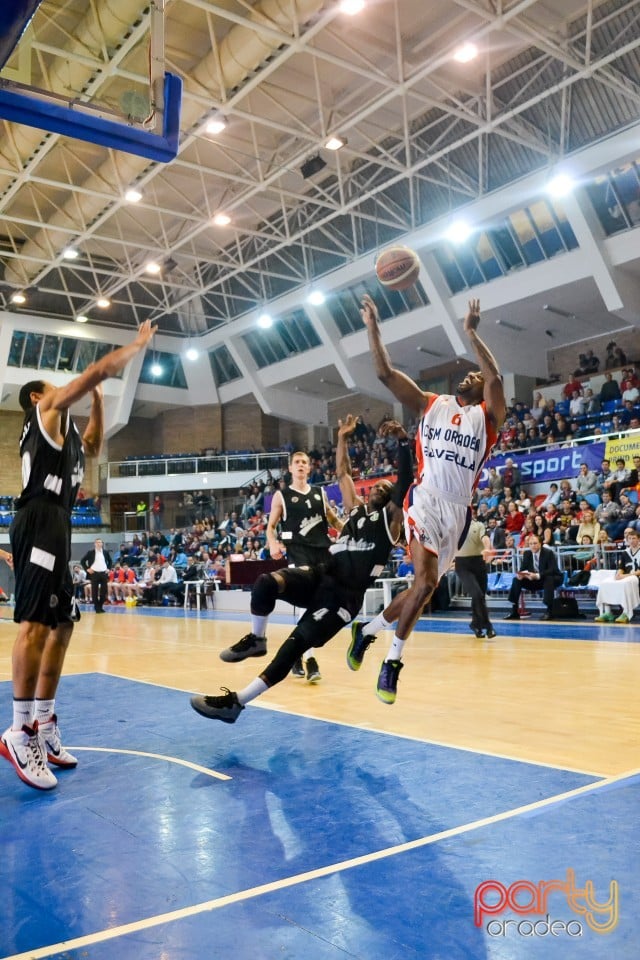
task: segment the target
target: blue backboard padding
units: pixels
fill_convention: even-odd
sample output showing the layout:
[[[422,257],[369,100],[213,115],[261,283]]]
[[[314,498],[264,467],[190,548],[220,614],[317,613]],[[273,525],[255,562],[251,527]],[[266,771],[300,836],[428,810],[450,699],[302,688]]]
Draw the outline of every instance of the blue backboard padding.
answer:
[[[11,54],[40,4],[43,0],[2,0],[0,7],[0,69],[4,67]]]
[[[175,158],[178,150],[182,91],[181,78],[166,72],[164,90],[165,106],[162,136],[126,124],[106,119],[63,106],[8,88],[0,88],[0,117],[10,121],[38,128],[136,155],[158,162],[167,162]]]

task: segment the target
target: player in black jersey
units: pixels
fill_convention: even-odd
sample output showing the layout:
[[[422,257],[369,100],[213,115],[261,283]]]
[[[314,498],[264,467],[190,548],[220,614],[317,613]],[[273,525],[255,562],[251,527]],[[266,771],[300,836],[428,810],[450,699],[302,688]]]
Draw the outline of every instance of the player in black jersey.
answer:
[[[20,444],[23,486],[10,532],[16,581],[14,619],[19,628],[13,651],[13,723],[0,738],[0,754],[12,763],[19,777],[29,785],[42,790],[52,789],[58,782],[46,763],[62,767],[76,767],[77,761],[61,744],[55,709],[55,695],[76,616],[70,570],[71,512],[83,477],[85,457],[98,455],[105,430],[101,382],[119,373],[134,355],[145,348],[156,329],[146,321],[132,342],[103,357],[62,388],[37,379],[24,385],[20,392],[20,403],[26,414]],[[69,407],[90,393],[92,397],[89,419],[82,438],[70,414]]]
[[[224,662],[237,662],[250,657],[264,656],[267,652],[266,624],[278,598],[303,609],[310,598],[306,578],[299,576],[299,568],[307,569],[328,561],[330,543],[329,526],[341,531],[342,523],[328,504],[323,487],[308,484],[311,464],[308,454],[298,451],[291,455],[289,463],[292,483],[274,494],[270,510],[266,532],[266,539],[271,558],[276,561],[286,557],[290,567],[259,576],[254,584],[251,595],[251,632],[219,654]],[[307,676],[308,681],[314,683],[321,679],[317,661],[310,651],[306,651],[292,666],[292,674],[297,677]]]
[[[322,647],[356,616],[362,605],[366,589],[385,567],[391,547],[399,540],[403,525],[402,503],[413,477],[410,446],[404,429],[397,421],[386,421],[379,430],[383,436],[394,435],[399,438],[398,465],[398,479],[395,485],[384,479],[376,482],[371,489],[367,505],[357,496],[351,473],[347,442],[357,423],[350,414],[339,426],[336,456],[337,473],[344,505],[348,515],[337,542],[329,548],[330,556],[326,565],[298,571],[300,588],[304,584],[307,592],[306,612],[265,670],[244,689],[236,693],[224,688],[223,696],[196,696],[191,699],[192,708],[205,717],[233,724],[246,704],[286,677],[296,660],[308,647]]]

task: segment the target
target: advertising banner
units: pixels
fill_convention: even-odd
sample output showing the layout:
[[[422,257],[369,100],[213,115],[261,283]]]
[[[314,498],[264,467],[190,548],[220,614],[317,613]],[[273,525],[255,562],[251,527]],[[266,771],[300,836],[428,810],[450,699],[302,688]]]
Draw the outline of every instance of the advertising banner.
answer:
[[[605,455],[605,442],[570,448],[560,448],[519,453],[515,452],[489,459],[483,469],[479,484],[480,488],[487,485],[489,467],[495,467],[500,475],[505,468],[506,459],[510,458],[521,473],[521,484],[525,487],[529,484],[543,483],[576,477],[583,462],[592,470],[600,470],[601,462]]]

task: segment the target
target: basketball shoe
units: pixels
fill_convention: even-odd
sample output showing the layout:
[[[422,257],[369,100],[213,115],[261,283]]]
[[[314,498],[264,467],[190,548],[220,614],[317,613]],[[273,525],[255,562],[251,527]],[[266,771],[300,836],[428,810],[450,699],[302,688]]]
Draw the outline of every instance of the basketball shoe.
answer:
[[[77,758],[67,751],[64,747],[61,742],[60,732],[57,723],[57,717],[54,713],[49,721],[39,724],[38,729],[38,733],[44,745],[46,755],[49,763],[63,768],[73,768],[77,766]]]
[[[380,700],[387,704],[392,704],[396,701],[398,677],[400,672],[404,665],[400,660],[383,660],[377,683],[377,695]]]
[[[302,658],[298,658],[291,669],[291,675],[297,678],[304,678],[306,674],[305,673],[305,669],[302,660]]]
[[[351,633],[352,639],[347,651],[346,659],[348,667],[353,671],[359,670],[362,664],[364,656],[368,648],[375,640],[376,636],[364,636],[362,630],[365,624],[359,621],[353,621],[351,625]]]
[[[267,655],[267,642],[266,637],[259,637],[252,633],[249,633],[237,642],[228,648],[222,650],[219,655],[221,660],[228,662],[239,662],[251,657],[259,657]]]
[[[37,720],[32,728],[25,724],[18,732],[10,728],[5,731],[0,740],[0,755],[4,756],[14,767],[19,778],[28,785],[41,790],[51,790],[58,784],[56,778],[47,766],[43,744],[38,734]]]
[[[306,661],[306,674],[308,682],[315,683],[321,680],[321,675],[317,661],[314,657],[308,657]]]
[[[210,719],[216,719],[229,724],[234,723],[244,707],[239,702],[236,694],[223,686],[223,696],[193,696],[190,701],[192,708],[201,715]]]

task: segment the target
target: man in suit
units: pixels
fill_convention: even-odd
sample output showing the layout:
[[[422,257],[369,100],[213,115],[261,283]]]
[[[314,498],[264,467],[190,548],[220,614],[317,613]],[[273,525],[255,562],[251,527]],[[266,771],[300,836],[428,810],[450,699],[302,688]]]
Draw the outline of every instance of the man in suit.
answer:
[[[506,549],[506,532],[504,528],[498,524],[496,518],[492,518],[488,519],[487,534],[489,538],[491,550],[500,551]]]
[[[504,619],[511,620],[520,620],[518,609],[520,595],[523,589],[533,591],[543,590],[543,600],[547,610],[542,619],[547,620],[552,619],[551,611],[556,587],[562,582],[563,577],[558,568],[554,551],[546,546],[542,546],[540,538],[535,534],[530,534],[528,538],[529,548],[524,551],[520,569],[513,579],[509,595],[509,600],[512,605],[512,612]]]
[[[92,589],[92,601],[96,614],[104,613],[103,607],[107,596],[108,582],[108,572],[112,565],[111,553],[104,549],[104,544],[102,538],[97,538],[94,542],[94,549],[89,551],[82,557],[81,562],[89,577]]]

